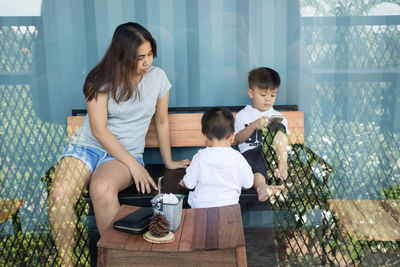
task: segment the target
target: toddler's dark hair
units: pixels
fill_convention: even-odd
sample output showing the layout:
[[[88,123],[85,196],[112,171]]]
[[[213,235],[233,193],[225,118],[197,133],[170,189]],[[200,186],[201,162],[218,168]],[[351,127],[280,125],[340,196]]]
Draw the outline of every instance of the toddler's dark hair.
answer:
[[[254,69],[249,72],[248,80],[249,88],[253,90],[257,87],[261,89],[275,89],[279,87],[280,83],[280,77],[278,73],[274,70],[266,67],[259,67],[261,68]]]
[[[209,140],[216,138],[219,140],[225,139],[230,137],[230,136],[234,131],[234,119],[233,115],[231,111],[225,108],[221,107],[215,107],[206,111],[203,115],[201,120],[202,128],[202,133],[207,136]]]

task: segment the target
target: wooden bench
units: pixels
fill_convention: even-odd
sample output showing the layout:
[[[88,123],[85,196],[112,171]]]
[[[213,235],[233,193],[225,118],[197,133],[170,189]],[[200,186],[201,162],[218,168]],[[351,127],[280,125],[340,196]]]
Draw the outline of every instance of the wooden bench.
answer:
[[[338,221],[340,229],[345,233],[354,236],[357,240],[378,241],[400,241],[400,201],[396,200],[357,200],[335,199],[330,199],[328,202],[330,207]]]
[[[197,108],[169,108],[169,124],[171,140],[171,147],[179,148],[188,147],[204,147],[205,140],[201,133],[201,118],[204,111],[209,107],[199,107]],[[163,164],[147,164],[145,166],[149,173],[157,183],[157,177],[166,176],[163,180],[162,191],[168,193],[182,194],[187,195],[188,191],[177,185],[179,181],[185,175],[185,169],[171,170],[164,168]],[[304,144],[304,111],[297,111],[297,105],[290,105],[288,106],[275,106],[275,109],[280,110],[287,119],[290,133],[289,140],[291,144]],[[119,199],[121,204],[137,206],[150,206],[150,200],[157,192],[153,191],[149,194],[143,194],[137,191],[134,185],[119,193]],[[84,114],[87,110],[73,110],[73,116],[67,116],[67,129],[68,137],[72,136],[79,128],[86,116],[75,116],[78,114]],[[158,147],[158,142],[153,120],[152,119],[147,133],[145,143],[145,148],[154,148]],[[241,196],[241,202],[246,203],[257,202],[257,195],[254,189],[243,190]],[[243,106],[236,107],[231,106],[227,107],[236,115],[236,111],[240,110]],[[185,198],[183,207],[187,207],[187,199]],[[91,204],[88,194],[85,198]]]
[[[130,234],[114,230],[110,225],[98,243],[98,266],[210,266],[247,266],[245,243],[241,215],[240,206],[238,204],[229,206],[205,209],[183,209],[180,227],[174,232],[175,240],[167,244],[152,244],[144,240],[142,234]],[[138,209],[138,207],[122,205],[114,221]]]

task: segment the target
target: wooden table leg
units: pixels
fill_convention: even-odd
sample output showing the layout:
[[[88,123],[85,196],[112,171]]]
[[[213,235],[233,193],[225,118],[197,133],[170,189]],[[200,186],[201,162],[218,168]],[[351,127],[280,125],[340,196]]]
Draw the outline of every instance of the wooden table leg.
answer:
[[[240,247],[236,248],[236,256],[237,266],[242,267],[247,267],[247,263],[246,252],[245,246]]]
[[[99,267],[105,267],[106,265],[106,253],[107,253],[105,248],[99,247],[98,246],[98,250],[97,265]]]

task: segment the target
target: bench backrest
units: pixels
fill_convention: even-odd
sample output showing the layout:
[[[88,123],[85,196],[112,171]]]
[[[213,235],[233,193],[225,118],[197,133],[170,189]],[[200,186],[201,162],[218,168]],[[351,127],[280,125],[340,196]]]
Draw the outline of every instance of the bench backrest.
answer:
[[[171,139],[171,147],[189,147],[204,146],[205,140],[201,132],[201,121],[202,113],[169,113],[169,123]],[[284,111],[282,113],[288,121],[289,131],[290,131],[289,142],[293,144],[300,144],[304,143],[304,111]],[[67,129],[68,137],[72,136],[79,128],[82,123],[85,116],[68,116],[67,121]],[[146,147],[158,147],[158,142],[153,120],[152,120],[146,136]]]

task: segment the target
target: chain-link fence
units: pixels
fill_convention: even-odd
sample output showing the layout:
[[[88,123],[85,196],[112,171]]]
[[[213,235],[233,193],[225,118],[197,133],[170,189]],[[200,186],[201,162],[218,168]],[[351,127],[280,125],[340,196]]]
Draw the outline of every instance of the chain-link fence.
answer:
[[[52,176],[53,172],[51,168],[66,143],[66,126],[42,121],[33,106],[32,95],[32,76],[37,75],[35,65],[35,55],[41,53],[38,49],[44,49],[35,45],[39,36],[38,32],[41,27],[41,21],[39,17],[25,18],[25,19],[9,17],[1,19],[0,32],[0,115],[1,119],[0,128],[1,141],[0,146],[0,191],[2,212],[7,210],[7,201],[23,199],[23,206],[11,217],[0,224],[0,266],[42,266],[55,264],[59,261],[50,232],[48,221],[48,188],[47,179]],[[79,261],[84,265],[89,265],[88,234],[80,221],[77,236],[76,254]],[[76,207],[79,215],[85,215],[85,203],[79,202]],[[21,21],[27,23],[21,25]],[[87,221],[86,216],[82,219]]]
[[[307,146],[314,151],[292,146],[290,161],[291,170],[288,182],[292,184],[289,191],[281,195],[274,205],[277,210],[287,209],[293,211],[296,227],[287,227],[276,231],[276,239],[283,249],[280,253],[280,262],[290,265],[315,265],[346,266],[350,265],[395,266],[399,265],[399,240],[392,236],[383,241],[376,238],[380,235],[372,234],[378,227],[369,225],[371,236],[364,237],[356,229],[351,233],[342,230],[349,224],[361,226],[366,222],[346,221],[340,216],[333,216],[333,208],[339,207],[328,204],[339,200],[340,211],[345,211],[347,203],[342,199],[361,199],[353,213],[359,213],[358,207],[362,207],[364,199],[375,200],[370,202],[371,208],[379,207],[376,203],[383,203],[387,200],[399,200],[400,173],[399,168],[399,125],[396,121],[399,117],[398,69],[400,61],[399,17],[387,19],[380,17],[315,17],[302,19],[302,31],[309,64],[313,72],[314,89],[312,93],[311,106],[305,119],[308,131],[305,136]],[[364,213],[365,217],[359,217],[360,220],[372,220],[378,217],[370,210],[371,214]],[[287,216],[282,216],[277,219],[283,225],[291,225]],[[308,160],[300,161],[301,153],[308,153]],[[397,231],[398,225],[389,231]],[[379,224],[384,222],[374,221]]]

